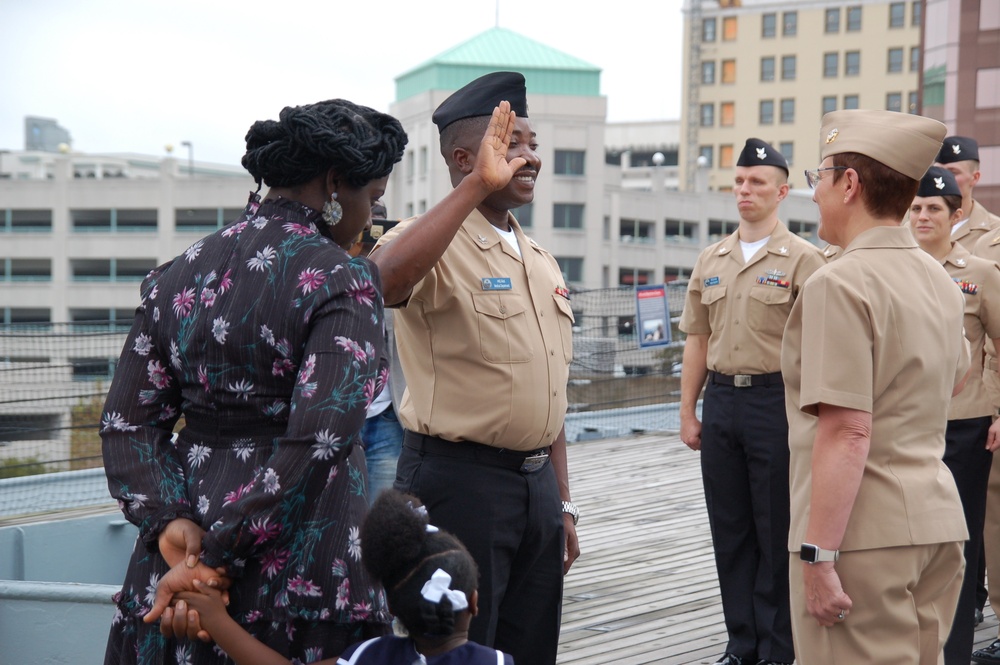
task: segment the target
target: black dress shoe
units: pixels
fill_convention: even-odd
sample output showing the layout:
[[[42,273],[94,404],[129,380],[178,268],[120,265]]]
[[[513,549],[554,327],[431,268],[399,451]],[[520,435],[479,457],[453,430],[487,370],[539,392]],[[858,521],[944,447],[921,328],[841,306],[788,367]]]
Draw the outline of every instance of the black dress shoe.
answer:
[[[989,646],[976,650],[972,655],[971,660],[980,665],[989,665],[1000,664],[1000,639],[996,639]]]
[[[751,665],[750,661],[749,659],[745,659],[730,653],[726,653],[713,665]]]
[[[764,659],[760,659],[756,665],[792,665],[792,663],[787,663]]]

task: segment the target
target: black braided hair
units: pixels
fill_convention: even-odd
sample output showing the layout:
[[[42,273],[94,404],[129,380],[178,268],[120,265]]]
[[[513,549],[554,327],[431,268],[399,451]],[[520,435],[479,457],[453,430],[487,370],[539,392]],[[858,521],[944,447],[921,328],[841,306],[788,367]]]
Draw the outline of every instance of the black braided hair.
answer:
[[[352,186],[360,188],[372,180],[389,175],[394,165],[401,160],[408,139],[399,121],[390,115],[339,98],[307,105],[283,108],[278,121],[268,120],[254,122],[246,136],[247,150],[241,162],[259,185],[262,181],[270,187],[294,186],[307,182],[333,168]]]
[[[451,589],[463,591],[469,600],[477,587],[478,570],[472,557],[458,539],[447,531],[426,532],[426,513],[417,512],[422,506],[416,497],[388,489],[380,494],[363,524],[361,532],[362,559],[369,572],[380,581],[385,589],[391,610],[412,636],[442,637],[454,633],[455,612],[446,596],[436,603],[426,600],[421,594],[422,587],[439,567],[452,577]]]

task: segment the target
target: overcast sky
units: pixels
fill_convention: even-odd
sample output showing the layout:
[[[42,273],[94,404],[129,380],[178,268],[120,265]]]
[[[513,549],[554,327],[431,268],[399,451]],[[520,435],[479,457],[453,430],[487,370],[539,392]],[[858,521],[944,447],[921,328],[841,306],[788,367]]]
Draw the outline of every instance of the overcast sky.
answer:
[[[74,150],[85,152],[135,152],[162,156],[165,144],[174,144],[178,157],[188,156],[180,141],[192,141],[195,159],[237,164],[243,153],[245,132],[256,119],[276,118],[281,108],[339,96],[386,112],[394,97],[396,76],[496,25],[515,31],[601,68],[601,93],[607,97],[610,121],[679,119],[682,57],[682,0],[619,0],[603,4],[542,0],[500,0],[472,0],[117,0],[0,0],[0,149],[24,149],[24,115],[53,118],[71,133]]]

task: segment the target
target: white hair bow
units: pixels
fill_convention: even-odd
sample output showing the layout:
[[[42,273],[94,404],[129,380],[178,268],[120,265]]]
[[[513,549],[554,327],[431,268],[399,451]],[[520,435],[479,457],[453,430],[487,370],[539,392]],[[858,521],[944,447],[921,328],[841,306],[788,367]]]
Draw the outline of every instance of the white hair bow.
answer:
[[[449,587],[452,580],[450,575],[442,569],[438,568],[432,575],[430,579],[424,584],[421,590],[421,594],[423,598],[435,604],[440,602],[443,597],[447,597],[451,604],[453,611],[457,612],[466,609],[468,606],[467,596],[460,590],[453,590]]]

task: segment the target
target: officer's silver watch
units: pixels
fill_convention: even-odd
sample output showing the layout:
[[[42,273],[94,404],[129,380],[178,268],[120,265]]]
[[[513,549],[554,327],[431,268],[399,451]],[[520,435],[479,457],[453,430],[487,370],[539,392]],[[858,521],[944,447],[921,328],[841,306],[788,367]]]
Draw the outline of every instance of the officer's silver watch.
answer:
[[[576,526],[578,522],[579,518],[579,510],[573,502],[569,501],[562,501],[562,512],[568,514],[572,516],[574,526]]]

